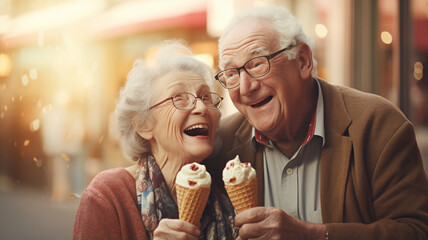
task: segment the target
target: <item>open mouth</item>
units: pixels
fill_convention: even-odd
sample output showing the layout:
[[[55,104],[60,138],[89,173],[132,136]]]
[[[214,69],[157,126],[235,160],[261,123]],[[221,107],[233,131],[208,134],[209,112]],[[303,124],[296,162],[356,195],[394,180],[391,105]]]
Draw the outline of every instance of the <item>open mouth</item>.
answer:
[[[184,130],[184,133],[189,136],[208,136],[208,125],[202,124],[197,124],[189,127]]]
[[[252,107],[257,108],[255,107],[260,107],[264,105],[270,101],[271,101],[273,97],[271,96],[269,96],[269,97],[258,103],[251,105]]]

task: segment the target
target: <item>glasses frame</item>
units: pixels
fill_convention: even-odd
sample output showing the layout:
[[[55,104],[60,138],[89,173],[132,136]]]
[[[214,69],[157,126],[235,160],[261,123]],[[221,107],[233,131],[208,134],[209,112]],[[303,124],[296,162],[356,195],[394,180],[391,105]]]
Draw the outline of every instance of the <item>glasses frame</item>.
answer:
[[[196,105],[197,99],[199,98],[206,107],[211,110],[217,110],[219,109],[224,98],[218,94],[214,92],[209,92],[209,95],[210,94],[214,94],[218,96],[220,100],[218,104],[218,106],[214,105],[215,107],[214,108],[210,107],[207,106],[202,99],[202,98],[208,94],[208,93],[204,94],[203,95],[199,97],[194,95],[193,93],[185,92],[180,92],[171,97],[165,99],[155,104],[148,109],[150,110],[170,100],[172,100],[173,105],[176,109],[183,110],[189,110],[193,109]],[[192,107],[188,108],[180,108],[176,106],[174,101],[173,99],[180,94],[189,94],[194,97],[194,99]]]
[[[224,72],[230,70],[236,69],[238,71],[238,75],[239,77],[242,69],[250,76],[254,78],[258,78],[262,77],[266,75],[270,72],[270,60],[279,54],[287,50],[294,48],[297,45],[291,45],[287,47],[277,51],[271,54],[267,55],[258,56],[250,59],[244,63],[241,67],[232,68],[228,68],[221,71],[215,75],[215,79],[225,88],[228,89],[232,89],[237,87],[241,84],[240,83],[239,81],[236,86],[229,87],[219,79],[219,75]],[[245,66],[250,62],[259,58],[266,58],[268,62],[268,70],[263,74],[258,76],[254,76],[247,70]]]

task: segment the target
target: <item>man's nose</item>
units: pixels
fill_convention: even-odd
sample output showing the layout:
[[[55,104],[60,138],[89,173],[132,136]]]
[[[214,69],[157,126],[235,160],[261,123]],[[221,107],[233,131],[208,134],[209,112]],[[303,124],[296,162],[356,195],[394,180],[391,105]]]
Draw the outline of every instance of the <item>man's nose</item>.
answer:
[[[260,82],[256,79],[248,74],[245,70],[242,70],[240,73],[240,86],[239,84],[240,90],[240,94],[244,96],[246,96],[250,94],[254,91],[258,89],[260,86]]]

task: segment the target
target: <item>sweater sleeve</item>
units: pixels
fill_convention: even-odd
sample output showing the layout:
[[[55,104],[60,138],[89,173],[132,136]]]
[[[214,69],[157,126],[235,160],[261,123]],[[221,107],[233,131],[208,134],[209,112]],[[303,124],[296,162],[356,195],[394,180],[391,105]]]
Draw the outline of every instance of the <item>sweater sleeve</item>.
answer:
[[[108,201],[91,189],[87,189],[84,193],[77,211],[74,226],[73,239],[120,239],[121,236],[119,220],[112,205]]]
[[[74,224],[73,239],[146,239],[146,233],[139,213],[137,207],[137,202],[135,188],[135,181],[131,175],[124,169],[117,168],[104,171],[98,174],[84,192],[77,211]]]

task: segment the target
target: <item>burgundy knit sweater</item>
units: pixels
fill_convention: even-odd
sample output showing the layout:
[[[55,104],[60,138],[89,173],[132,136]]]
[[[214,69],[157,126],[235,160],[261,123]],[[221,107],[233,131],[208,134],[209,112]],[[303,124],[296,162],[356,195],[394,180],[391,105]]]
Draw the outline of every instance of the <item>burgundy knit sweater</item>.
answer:
[[[146,239],[146,233],[139,213],[137,207],[137,202],[135,184],[135,180],[127,170],[123,168],[117,168],[104,171],[98,174],[84,192],[77,211],[74,226],[73,239]]]

